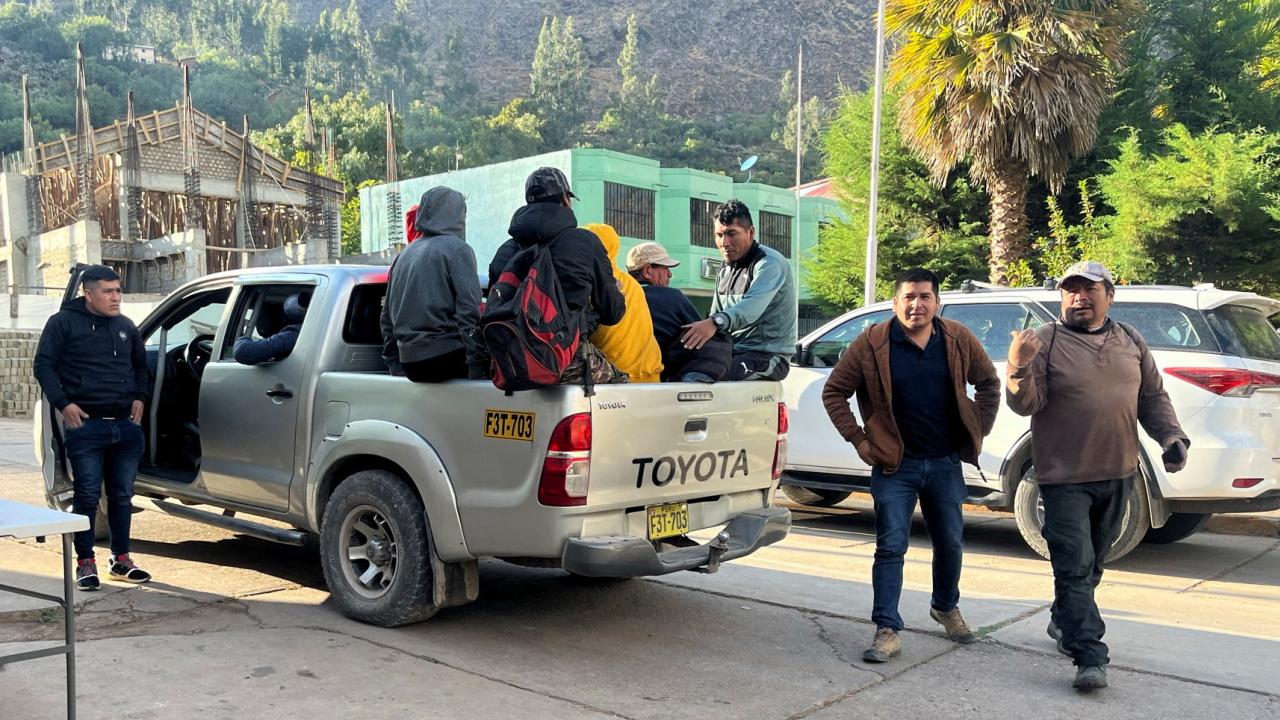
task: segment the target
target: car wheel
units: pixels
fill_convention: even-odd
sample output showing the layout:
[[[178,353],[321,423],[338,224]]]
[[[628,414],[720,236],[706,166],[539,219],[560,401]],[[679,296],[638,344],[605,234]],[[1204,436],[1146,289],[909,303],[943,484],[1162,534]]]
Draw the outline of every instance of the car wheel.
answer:
[[[830,507],[836,505],[849,497],[853,491],[846,491],[817,488],[809,488],[791,485],[784,485],[781,490],[788,498],[794,502],[805,505],[824,507]]]
[[[1014,511],[1017,527],[1027,545],[1042,558],[1049,559],[1050,555],[1047,543],[1043,537],[1044,511],[1038,486],[1034,481],[1034,468],[1028,465],[1015,491]],[[1128,554],[1142,542],[1150,526],[1150,511],[1145,489],[1136,484],[1129,494],[1129,503],[1121,523],[1121,529],[1106,558],[1105,563],[1113,562]]]
[[[401,478],[387,471],[369,470],[353,474],[337,486],[325,508],[321,525],[320,552],[325,581],[336,604],[345,615],[359,621],[385,627],[393,627],[428,619],[439,609],[434,605],[428,522],[422,502]]]
[[[1212,515],[1208,513],[1173,513],[1162,527],[1149,529],[1145,535],[1143,542],[1158,544],[1168,544],[1182,540],[1200,531],[1207,523]]]

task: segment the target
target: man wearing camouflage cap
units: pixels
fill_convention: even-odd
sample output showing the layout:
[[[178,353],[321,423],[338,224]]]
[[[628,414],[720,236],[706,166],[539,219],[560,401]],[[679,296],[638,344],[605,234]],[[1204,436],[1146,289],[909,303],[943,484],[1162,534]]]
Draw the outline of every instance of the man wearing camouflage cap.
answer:
[[[1166,471],[1177,472],[1185,466],[1189,443],[1163,387],[1160,372],[1142,336],[1132,327],[1106,317],[1116,292],[1112,275],[1100,262],[1081,261],[1067,270],[1060,284],[1062,314],[1055,323],[1014,333],[1008,355],[1006,401],[1015,414],[1030,416],[1035,477],[1044,506],[1043,534],[1051,555],[1055,594],[1047,633],[1057,641],[1059,652],[1072,657],[1077,670],[1073,686],[1083,693],[1107,686],[1108,647],[1101,639],[1106,629],[1093,596],[1102,576],[1103,563],[1119,533],[1131,493],[1143,491],[1136,479],[1140,457],[1137,423],[1164,448],[1162,459]]]

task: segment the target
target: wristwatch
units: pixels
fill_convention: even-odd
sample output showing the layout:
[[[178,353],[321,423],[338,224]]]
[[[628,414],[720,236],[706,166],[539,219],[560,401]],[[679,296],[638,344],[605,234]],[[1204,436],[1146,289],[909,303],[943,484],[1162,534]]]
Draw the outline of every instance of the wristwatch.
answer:
[[[718,331],[727,331],[729,327],[729,318],[723,313],[716,313],[711,317]]]

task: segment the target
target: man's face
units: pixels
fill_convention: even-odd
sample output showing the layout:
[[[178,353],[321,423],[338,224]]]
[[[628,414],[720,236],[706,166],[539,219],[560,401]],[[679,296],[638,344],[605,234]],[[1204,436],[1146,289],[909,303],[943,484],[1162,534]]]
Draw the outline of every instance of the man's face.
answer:
[[[929,326],[933,321],[939,308],[939,299],[930,281],[902,283],[893,297],[893,309],[898,320],[907,330],[918,330]]]
[[[84,284],[84,293],[87,307],[92,314],[111,317],[121,315],[122,283],[118,280],[103,280]]]
[[[1065,323],[1078,328],[1091,329],[1099,326],[1104,322],[1113,299],[1108,292],[1104,283],[1100,281],[1093,281],[1080,277],[1067,278],[1060,288],[1062,317]]]
[[[649,283],[655,286],[664,287],[668,287],[673,274],[671,268],[663,266],[650,264],[644,267],[641,273],[643,278]]]
[[[717,219],[714,224],[714,229],[717,247],[726,261],[732,264],[742,258],[750,249],[754,243],[754,227],[744,227],[735,220],[726,226]]]

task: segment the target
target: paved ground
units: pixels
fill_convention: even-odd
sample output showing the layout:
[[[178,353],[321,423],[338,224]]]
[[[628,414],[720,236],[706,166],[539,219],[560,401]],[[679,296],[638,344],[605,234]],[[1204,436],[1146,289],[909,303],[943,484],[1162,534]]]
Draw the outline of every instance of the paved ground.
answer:
[[[158,579],[140,588],[107,582],[102,593],[80,596],[80,718],[276,717],[281,718],[587,718],[984,718],[1022,716],[1041,718],[1280,718],[1280,539],[1265,532],[1273,517],[1262,517],[1255,537],[1204,533],[1172,546],[1144,546],[1109,570],[1100,591],[1113,649],[1112,688],[1082,697],[1069,688],[1071,669],[1043,633],[1052,588],[1049,567],[1024,547],[1010,518],[989,513],[970,516],[962,609],[984,636],[975,646],[955,646],[927,618],[930,552],[921,527],[913,537],[902,608],[908,624],[903,657],[888,665],[868,666],[857,659],[868,640],[873,529],[866,504],[858,496],[835,510],[796,509],[796,529],[787,540],[709,576],[685,573],[658,579],[605,583],[576,580],[559,571],[523,569],[497,562],[482,563],[480,600],[415,626],[388,631],[347,621],[330,606],[315,555],[152,513],[135,515],[135,555]],[[49,659],[10,665],[0,676],[0,716],[36,720],[63,717],[61,660]],[[0,539],[0,582],[57,591],[58,545]],[[57,615],[33,601],[0,596],[0,653],[36,647],[61,633]],[[22,423],[0,422],[0,497],[41,503],[40,485]]]

